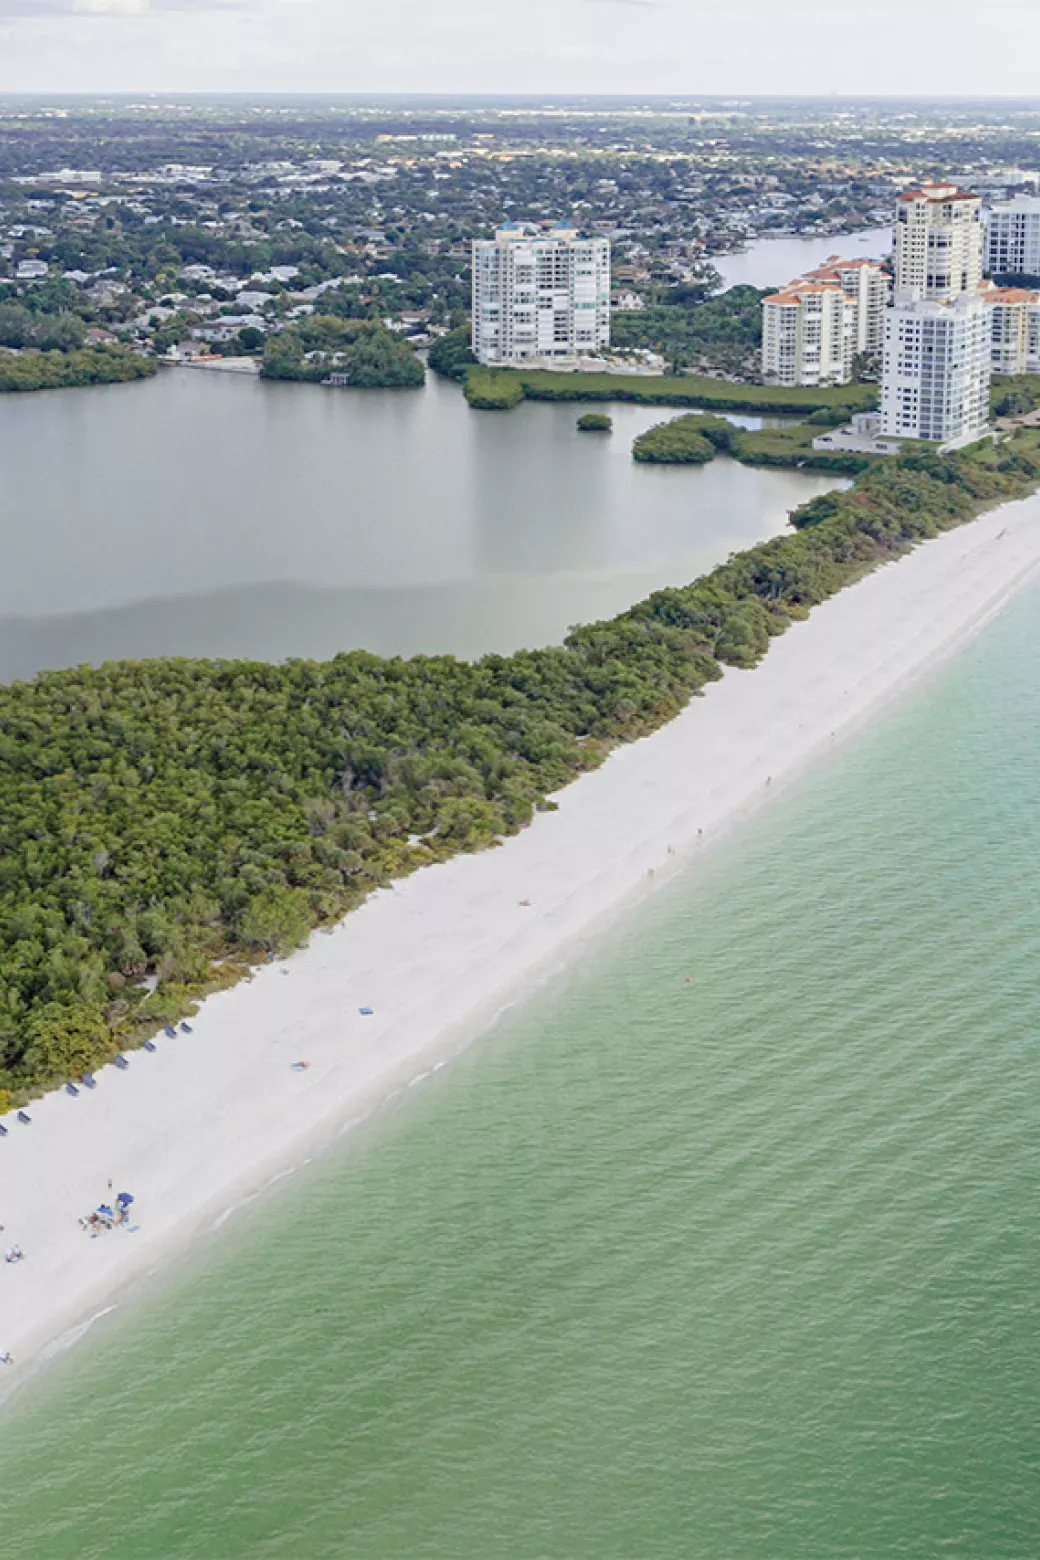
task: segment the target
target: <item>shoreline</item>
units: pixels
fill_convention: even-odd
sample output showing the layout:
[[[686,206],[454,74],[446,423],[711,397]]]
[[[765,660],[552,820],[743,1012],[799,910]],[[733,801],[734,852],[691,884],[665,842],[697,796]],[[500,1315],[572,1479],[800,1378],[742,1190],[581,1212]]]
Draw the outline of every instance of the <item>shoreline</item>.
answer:
[[[10,1118],[0,1149],[0,1215],[5,1241],[25,1248],[26,1262],[0,1269],[0,1343],[17,1361],[0,1375],[0,1395],[14,1390],[56,1349],[72,1342],[131,1288],[409,1083],[477,1038],[506,1008],[573,958],[595,933],[680,871],[813,762],[978,630],[1018,588],[1040,573],[1040,494],[1004,504],[882,566],[820,605],[773,643],[753,671],[732,669],[655,734],[615,749],[604,765],[555,794],[557,807],[500,847],[450,859],[385,888],[290,958],[265,966],[250,980],[206,999],[189,1034],[157,1038],[157,1053],[133,1052],[126,1073],[105,1066],[94,1093],[53,1093],[30,1104],[31,1127]],[[76,1221],[105,1198],[109,1177],[137,1196],[140,1233],[114,1231],[90,1242]],[[289,1065],[302,1057],[313,1065],[297,1075]]]

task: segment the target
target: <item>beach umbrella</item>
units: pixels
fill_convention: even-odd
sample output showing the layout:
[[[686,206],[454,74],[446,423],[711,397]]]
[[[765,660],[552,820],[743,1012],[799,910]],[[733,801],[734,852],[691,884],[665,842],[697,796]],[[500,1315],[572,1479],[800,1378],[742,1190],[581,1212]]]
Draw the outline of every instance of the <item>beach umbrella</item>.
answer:
[[[134,1199],[133,1195],[122,1191],[117,1197],[116,1202],[122,1207],[126,1207],[133,1203]]]

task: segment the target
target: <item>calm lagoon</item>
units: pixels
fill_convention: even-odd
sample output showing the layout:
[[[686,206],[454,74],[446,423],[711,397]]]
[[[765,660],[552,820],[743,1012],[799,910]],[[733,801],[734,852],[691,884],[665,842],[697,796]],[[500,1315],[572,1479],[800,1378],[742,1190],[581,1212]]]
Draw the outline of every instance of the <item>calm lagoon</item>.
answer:
[[[0,679],[108,657],[166,655],[324,656],[360,646],[382,654],[449,653],[465,656],[557,641],[575,623],[613,614],[659,586],[685,583],[729,554],[783,529],[789,509],[835,484],[833,478],[745,468],[724,459],[698,470],[638,467],[631,460],[632,438],[674,409],[616,405],[610,438],[576,433],[580,407],[529,403],[508,414],[473,413],[456,385],[431,377],[422,392],[357,392],[274,384],[226,373],[172,369],[143,384],[0,397],[0,529],[5,565],[0,574]]]

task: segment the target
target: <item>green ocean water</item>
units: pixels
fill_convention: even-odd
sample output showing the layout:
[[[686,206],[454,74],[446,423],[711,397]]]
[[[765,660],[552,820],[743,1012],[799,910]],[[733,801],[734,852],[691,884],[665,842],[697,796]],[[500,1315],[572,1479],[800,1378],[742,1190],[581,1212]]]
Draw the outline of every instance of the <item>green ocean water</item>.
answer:
[[[978,640],[540,991],[471,1049],[201,1245],[175,1277],[104,1322],[0,1413],[0,1554],[39,1560],[332,1560],[651,1560],[907,1556],[1040,1556],[1040,1374],[1037,1225],[1040,1134],[1040,593],[1018,597]]]

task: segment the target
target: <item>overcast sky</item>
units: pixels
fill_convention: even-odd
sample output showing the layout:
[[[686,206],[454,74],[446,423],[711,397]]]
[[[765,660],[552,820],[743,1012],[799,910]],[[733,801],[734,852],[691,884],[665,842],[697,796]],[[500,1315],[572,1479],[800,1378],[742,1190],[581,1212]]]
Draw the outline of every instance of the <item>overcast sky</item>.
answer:
[[[0,91],[105,91],[530,92],[861,94],[1040,96],[1040,0],[866,0],[850,5],[838,0],[0,0]]]

